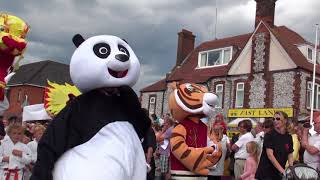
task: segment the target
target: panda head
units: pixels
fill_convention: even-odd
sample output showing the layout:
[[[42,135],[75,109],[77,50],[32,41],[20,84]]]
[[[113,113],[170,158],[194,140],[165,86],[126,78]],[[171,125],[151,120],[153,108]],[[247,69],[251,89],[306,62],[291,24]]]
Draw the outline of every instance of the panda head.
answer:
[[[140,72],[140,63],[134,52],[128,44],[123,40],[115,36],[105,35],[95,36],[85,40],[78,34],[73,37],[73,41],[77,48],[72,56],[70,64],[70,73],[73,83],[84,93],[94,89],[108,87],[118,87],[124,85],[133,86],[139,78]]]

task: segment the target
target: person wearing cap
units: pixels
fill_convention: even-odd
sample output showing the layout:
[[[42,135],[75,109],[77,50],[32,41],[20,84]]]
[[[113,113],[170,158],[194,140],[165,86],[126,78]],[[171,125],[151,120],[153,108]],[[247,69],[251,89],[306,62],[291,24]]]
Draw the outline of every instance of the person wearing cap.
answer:
[[[313,122],[314,130],[316,133],[310,136],[309,133],[310,126],[307,124],[302,127],[304,127],[303,132],[301,144],[301,146],[306,149],[305,150],[303,158],[304,158],[304,163],[305,163],[309,166],[313,167],[315,169],[320,170],[320,112],[315,112],[313,117]]]

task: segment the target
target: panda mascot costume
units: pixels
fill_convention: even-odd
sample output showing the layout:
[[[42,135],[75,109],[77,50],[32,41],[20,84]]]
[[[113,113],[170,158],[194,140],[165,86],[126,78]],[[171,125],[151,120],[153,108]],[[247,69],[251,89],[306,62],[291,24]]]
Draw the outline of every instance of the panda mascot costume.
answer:
[[[130,87],[134,85],[138,79],[140,72],[140,64],[134,52],[126,42],[118,37],[106,35],[96,36],[90,38],[86,40],[80,35],[74,35],[73,41],[77,48],[72,56],[70,64],[70,73],[72,81],[83,94],[69,101],[64,109],[54,118],[39,142],[37,161],[33,169],[31,180],[101,180],[105,179],[114,180],[141,180],[146,179],[147,169],[145,157],[140,140],[151,125],[148,115],[141,108],[140,103],[136,94]]]

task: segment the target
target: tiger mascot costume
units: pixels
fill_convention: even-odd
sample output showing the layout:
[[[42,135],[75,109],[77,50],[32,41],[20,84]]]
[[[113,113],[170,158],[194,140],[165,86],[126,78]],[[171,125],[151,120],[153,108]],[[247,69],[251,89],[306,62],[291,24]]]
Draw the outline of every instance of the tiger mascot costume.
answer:
[[[207,87],[189,83],[184,84],[175,84],[172,86],[174,90],[169,96],[169,109],[173,118],[180,123],[173,129],[170,141],[171,151],[170,159],[171,163],[171,173],[172,179],[179,180],[198,180],[205,179],[209,172],[208,167],[214,166],[219,160],[221,156],[221,144],[217,143],[207,147],[207,127],[200,119],[213,113],[218,100],[217,96],[213,93],[209,93]]]

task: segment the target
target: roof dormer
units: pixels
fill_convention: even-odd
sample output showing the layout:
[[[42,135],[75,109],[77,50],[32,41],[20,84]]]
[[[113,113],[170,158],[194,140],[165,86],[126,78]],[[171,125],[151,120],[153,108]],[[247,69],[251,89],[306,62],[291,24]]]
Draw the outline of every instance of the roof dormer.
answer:
[[[221,48],[208,50],[199,52],[198,57],[198,64],[197,68],[203,68],[219,66],[227,65],[230,61],[232,58],[233,50],[232,46],[228,46],[230,47],[225,47]]]
[[[297,46],[300,51],[310,63],[313,63],[315,56],[315,50],[314,46],[313,46],[309,44],[301,44],[297,45]],[[319,57],[320,53],[318,49],[317,58],[317,63],[320,63],[320,59]]]

